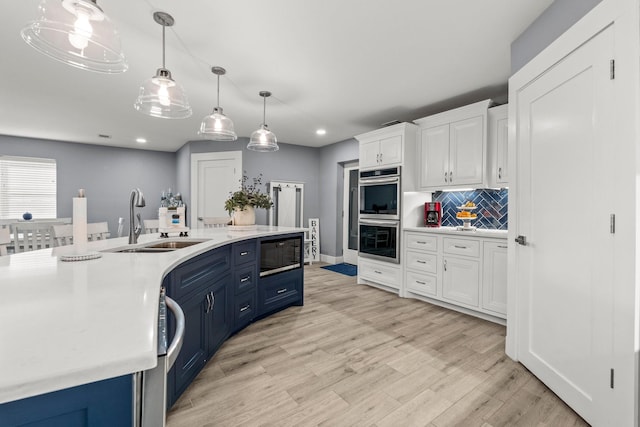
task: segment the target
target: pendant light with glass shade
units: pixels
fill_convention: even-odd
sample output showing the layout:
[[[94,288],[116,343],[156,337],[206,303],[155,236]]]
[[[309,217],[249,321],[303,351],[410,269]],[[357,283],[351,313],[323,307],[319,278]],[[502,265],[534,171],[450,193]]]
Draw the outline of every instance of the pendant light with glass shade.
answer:
[[[263,122],[260,128],[252,133],[250,140],[247,146],[249,150],[264,152],[277,151],[279,148],[277,143],[277,139],[275,134],[269,130],[266,124],[266,98],[272,95],[270,91],[262,91],[258,93],[263,99]]]
[[[37,19],[28,23],[21,31],[21,36],[25,42],[40,52],[56,60],[81,69],[104,73],[121,73],[126,71],[128,66],[121,48],[120,39],[117,32],[109,19],[98,5],[96,0],[42,0],[38,8],[39,14]]]
[[[162,67],[158,69],[155,76],[145,81],[140,88],[138,97],[134,105],[135,109],[143,113],[154,117],[176,119],[191,117],[192,110],[187,99],[186,94],[182,86],[175,82],[172,78],[171,72],[165,68],[165,27],[173,25],[175,21],[172,16],[164,12],[155,12],[153,15],[154,20],[162,26]]]
[[[198,134],[199,133],[203,138],[220,141],[235,141],[237,138],[232,120],[223,114],[223,110],[220,106],[219,102],[220,84],[220,76],[226,74],[226,70],[221,67],[214,66],[211,70],[213,74],[217,75],[217,106],[213,108],[213,113],[203,118]]]

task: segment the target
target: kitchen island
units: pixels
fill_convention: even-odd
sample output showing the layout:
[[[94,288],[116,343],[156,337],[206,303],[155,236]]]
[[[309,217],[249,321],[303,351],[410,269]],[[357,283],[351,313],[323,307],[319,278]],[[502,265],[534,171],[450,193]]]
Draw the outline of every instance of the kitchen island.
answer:
[[[203,241],[178,250],[158,253],[118,253],[113,250],[130,247],[126,237],[88,243],[88,250],[100,253],[101,258],[85,261],[63,262],[59,257],[73,253],[74,246],[54,248],[0,257],[0,388],[0,404],[150,369],[157,365],[157,333],[159,291],[165,277],[181,264],[207,252],[243,241],[303,232],[301,228],[257,226],[250,229],[217,228],[191,231],[188,239]],[[157,234],[141,235],[137,246],[143,246],[153,241],[163,241]]]

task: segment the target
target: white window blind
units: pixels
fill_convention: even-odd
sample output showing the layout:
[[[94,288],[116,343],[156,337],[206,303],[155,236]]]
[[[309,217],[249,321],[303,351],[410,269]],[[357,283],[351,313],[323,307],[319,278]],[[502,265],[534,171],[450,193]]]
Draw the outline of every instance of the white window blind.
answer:
[[[56,194],[56,187],[57,171],[55,159],[51,159],[4,156],[0,155],[0,219],[11,219],[22,218],[23,213],[30,212],[34,219],[43,218],[53,218],[57,217]]]

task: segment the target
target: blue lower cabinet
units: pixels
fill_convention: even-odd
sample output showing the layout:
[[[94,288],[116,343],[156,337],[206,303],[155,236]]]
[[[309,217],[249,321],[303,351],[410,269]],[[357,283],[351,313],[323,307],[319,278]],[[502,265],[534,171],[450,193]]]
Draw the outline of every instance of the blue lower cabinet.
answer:
[[[278,273],[273,275],[260,278],[258,286],[258,316],[263,316],[287,307],[291,305],[303,305],[303,269],[299,268],[294,270]]]
[[[0,404],[0,427],[14,427],[18,426],[39,427],[123,427],[132,426],[133,414],[133,388],[132,375],[123,376],[79,386],[7,403]]]

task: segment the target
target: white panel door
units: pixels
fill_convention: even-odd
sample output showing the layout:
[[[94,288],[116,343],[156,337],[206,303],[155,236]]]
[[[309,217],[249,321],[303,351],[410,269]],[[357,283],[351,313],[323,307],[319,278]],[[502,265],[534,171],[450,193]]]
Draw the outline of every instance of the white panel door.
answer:
[[[450,176],[449,184],[458,186],[463,185],[482,184],[483,180],[483,172],[485,153],[484,132],[484,121],[482,116],[472,118],[456,122],[450,123],[450,164],[449,168]]]
[[[516,92],[517,124],[517,234],[526,236],[527,244],[516,246],[518,305],[518,354],[520,361],[591,424],[609,425],[596,408],[605,408],[610,395],[610,370],[612,366],[613,326],[613,241],[615,235],[610,233],[609,220],[615,166],[612,161],[613,97],[614,80],[610,79],[609,62],[613,55],[613,29],[609,28],[597,35]]]
[[[232,192],[240,188],[242,176],[242,152],[238,151],[231,152],[207,153],[191,154],[191,204],[191,228],[203,228],[202,217],[226,217],[230,215],[224,208],[224,203],[229,197]]]
[[[479,261],[452,257],[444,257],[443,264],[443,277],[442,290],[444,298],[471,306],[477,307],[479,302],[479,286],[480,282],[479,265]]]
[[[421,134],[420,149],[420,159],[418,167],[420,172],[420,187],[443,187],[448,185],[449,179],[449,124],[439,126],[422,130]]]

